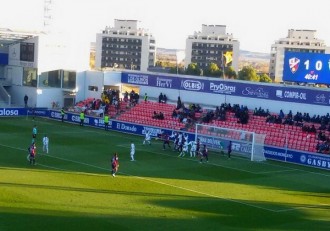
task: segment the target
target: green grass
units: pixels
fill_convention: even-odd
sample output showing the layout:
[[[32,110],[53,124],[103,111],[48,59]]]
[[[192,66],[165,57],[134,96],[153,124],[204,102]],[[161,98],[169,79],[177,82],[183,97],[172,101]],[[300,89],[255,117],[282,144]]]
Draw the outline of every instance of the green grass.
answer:
[[[190,230],[328,230],[330,223],[330,172],[321,170],[269,161],[258,163],[233,156],[232,161],[217,153],[210,153],[210,163],[199,164],[197,160],[189,157],[178,158],[177,153],[170,150],[163,151],[161,143],[153,140],[153,145],[142,146],[143,137],[129,135],[54,121],[38,118],[36,122],[22,117],[20,118],[0,118],[0,231],[41,230],[81,231],[86,230]],[[38,127],[37,152],[37,166],[30,166],[26,160],[27,148],[31,141],[32,128],[35,123]],[[119,172],[114,179],[110,173],[110,160],[114,151],[119,153],[120,167]],[[50,153],[46,156],[42,151],[41,138],[46,132],[50,139]],[[136,162],[130,162],[129,149],[131,139],[136,143]]]

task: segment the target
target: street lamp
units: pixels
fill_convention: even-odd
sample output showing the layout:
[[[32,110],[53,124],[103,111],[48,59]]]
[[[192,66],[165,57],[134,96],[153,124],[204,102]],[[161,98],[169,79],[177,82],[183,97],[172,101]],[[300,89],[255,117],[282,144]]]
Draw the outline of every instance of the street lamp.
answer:
[[[183,51],[181,51],[177,50],[176,53],[176,72],[178,76],[178,66],[181,61],[185,58],[185,55]]]

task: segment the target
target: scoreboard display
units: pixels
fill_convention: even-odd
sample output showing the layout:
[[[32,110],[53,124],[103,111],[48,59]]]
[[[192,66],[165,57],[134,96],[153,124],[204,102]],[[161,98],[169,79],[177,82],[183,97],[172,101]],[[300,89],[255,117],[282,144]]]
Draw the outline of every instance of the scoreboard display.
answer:
[[[316,83],[323,84],[330,84],[330,54],[311,53],[295,52],[285,52],[284,60],[283,77],[283,81],[298,82],[313,83],[318,84]]]

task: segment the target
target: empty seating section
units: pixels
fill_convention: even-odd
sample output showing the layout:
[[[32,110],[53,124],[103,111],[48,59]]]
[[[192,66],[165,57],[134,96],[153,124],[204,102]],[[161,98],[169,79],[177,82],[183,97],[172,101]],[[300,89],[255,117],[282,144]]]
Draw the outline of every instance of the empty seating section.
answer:
[[[124,113],[117,117],[118,120],[135,123],[139,124],[146,125],[161,127],[179,130],[185,127],[185,124],[180,122],[177,118],[172,118],[172,113],[176,106],[172,104],[167,104],[155,102],[150,101],[146,102],[143,101],[130,109],[128,112]],[[163,120],[151,118],[155,110],[156,113],[163,112],[165,119]]]

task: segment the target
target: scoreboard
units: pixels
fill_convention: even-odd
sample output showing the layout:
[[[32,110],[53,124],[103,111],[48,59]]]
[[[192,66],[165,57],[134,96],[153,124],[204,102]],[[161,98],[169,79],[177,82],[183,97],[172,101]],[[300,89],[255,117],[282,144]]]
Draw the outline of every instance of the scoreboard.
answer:
[[[330,84],[330,54],[311,53],[295,52],[285,52],[284,60],[283,75],[283,80],[293,82],[302,82],[309,83]]]

